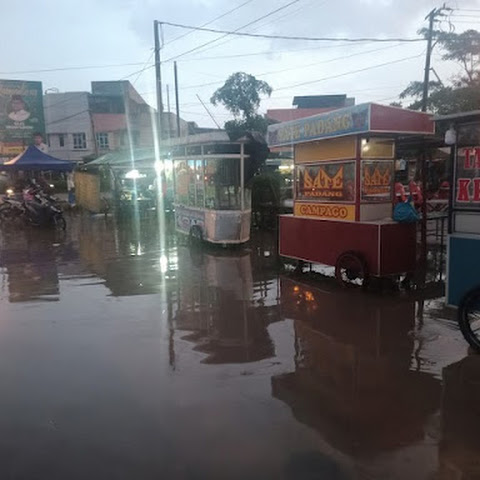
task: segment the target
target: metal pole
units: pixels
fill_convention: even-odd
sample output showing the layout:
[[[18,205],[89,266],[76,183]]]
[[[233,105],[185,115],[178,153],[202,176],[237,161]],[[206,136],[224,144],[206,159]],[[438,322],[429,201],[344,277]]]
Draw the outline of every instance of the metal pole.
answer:
[[[175,60],[174,62],[174,78],[175,94],[176,112],[176,116],[177,136],[179,137],[181,136],[180,127],[180,118],[179,103],[178,82],[177,62]]]
[[[161,65],[160,52],[160,44],[158,27],[160,22],[154,19],[154,40],[155,44],[154,48],[155,54],[155,63],[156,85],[157,107],[157,121],[158,137],[160,141],[163,137],[162,118],[163,109],[162,94]]]
[[[244,182],[245,184],[244,165],[244,155],[245,151],[244,147],[244,143],[242,142],[240,146],[240,175],[241,197],[241,208],[242,212],[244,211],[245,207],[245,187]]]
[[[172,131],[171,120],[170,101],[169,85],[167,83],[166,88],[167,98],[167,102],[168,122],[168,130],[167,137],[170,138],[171,136],[171,129]]]
[[[434,20],[437,13],[437,9],[433,9],[425,18],[429,18],[429,27],[427,41],[427,47],[425,64],[424,77],[423,87],[422,104],[421,111],[426,113],[427,109],[430,71],[432,47],[433,30]]]
[[[420,174],[423,194],[423,200],[421,206],[421,243],[420,262],[422,273],[421,283],[424,285],[426,279],[427,265],[427,212],[426,195],[427,191],[426,187],[427,182],[426,153],[426,146],[424,145],[422,150],[421,159],[421,170]],[[427,16],[429,20],[429,27],[427,41],[427,47],[424,74],[423,90],[421,110],[425,112],[427,111],[430,68],[431,63],[432,41],[434,20],[437,13],[437,9],[433,9]]]

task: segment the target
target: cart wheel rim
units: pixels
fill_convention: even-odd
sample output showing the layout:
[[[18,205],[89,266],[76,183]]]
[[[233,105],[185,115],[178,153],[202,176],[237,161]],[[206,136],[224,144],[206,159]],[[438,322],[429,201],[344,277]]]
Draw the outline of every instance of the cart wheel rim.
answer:
[[[463,300],[459,310],[459,323],[460,329],[465,339],[475,351],[480,351],[480,289],[476,289],[465,296],[465,299]]]
[[[335,268],[335,274],[336,278],[343,286],[352,287],[365,287],[368,282],[368,274],[365,262],[359,254],[351,252],[348,252],[341,255],[337,261]]]

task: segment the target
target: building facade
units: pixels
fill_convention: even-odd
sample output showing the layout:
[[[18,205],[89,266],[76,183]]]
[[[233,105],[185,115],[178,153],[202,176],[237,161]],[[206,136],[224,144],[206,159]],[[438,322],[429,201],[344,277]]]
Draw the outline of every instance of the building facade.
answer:
[[[128,81],[95,81],[91,83],[91,92],[47,93],[44,97],[44,103],[46,130],[50,154],[61,159],[83,161],[92,159],[109,152],[123,149],[153,146],[156,110],[149,106]],[[176,114],[164,112],[162,116],[163,138],[169,138],[176,135]],[[188,123],[180,118],[180,136],[188,135]]]

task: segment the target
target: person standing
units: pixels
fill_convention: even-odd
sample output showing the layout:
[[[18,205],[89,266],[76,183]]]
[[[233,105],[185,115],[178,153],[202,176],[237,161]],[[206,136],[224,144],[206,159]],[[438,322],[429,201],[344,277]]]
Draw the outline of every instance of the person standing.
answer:
[[[48,146],[44,143],[42,134],[37,132],[38,133],[34,133],[33,137],[34,141],[34,146],[44,153],[48,153]]]

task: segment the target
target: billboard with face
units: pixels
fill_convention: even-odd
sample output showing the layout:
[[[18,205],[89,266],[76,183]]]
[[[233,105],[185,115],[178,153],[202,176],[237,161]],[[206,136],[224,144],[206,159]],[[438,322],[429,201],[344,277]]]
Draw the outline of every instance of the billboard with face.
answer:
[[[45,139],[45,128],[42,89],[42,83],[34,81],[6,80],[0,80],[0,155],[5,156],[14,156],[22,152],[26,146],[34,143],[34,136],[39,134]]]

